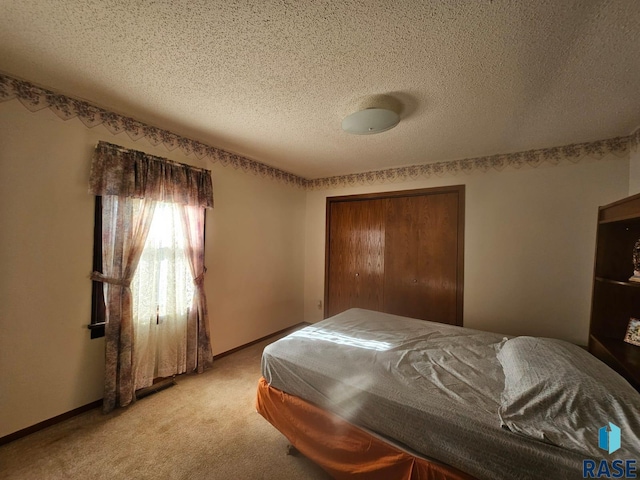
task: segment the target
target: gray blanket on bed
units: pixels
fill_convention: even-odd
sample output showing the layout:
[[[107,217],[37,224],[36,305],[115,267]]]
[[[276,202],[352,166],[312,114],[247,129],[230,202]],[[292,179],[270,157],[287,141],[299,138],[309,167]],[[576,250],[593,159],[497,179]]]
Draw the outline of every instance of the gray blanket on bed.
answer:
[[[501,335],[358,309],[353,309],[298,331],[266,347],[262,359],[262,374],[271,386],[309,401],[426,457],[451,465],[480,479],[582,478],[583,456],[501,428],[498,410],[504,385],[504,374],[496,356],[504,339]]]

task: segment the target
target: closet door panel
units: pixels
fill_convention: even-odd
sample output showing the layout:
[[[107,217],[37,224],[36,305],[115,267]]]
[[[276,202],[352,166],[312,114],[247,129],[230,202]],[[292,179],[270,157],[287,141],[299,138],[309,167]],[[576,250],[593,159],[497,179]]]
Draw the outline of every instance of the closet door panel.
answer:
[[[330,209],[329,239],[328,254],[329,262],[327,274],[328,280],[327,317],[355,307],[382,311],[383,303],[384,258],[385,240],[385,200],[364,200],[332,203]]]
[[[387,200],[384,283],[384,311],[388,313],[451,324],[456,324],[458,319],[457,309],[458,229],[458,193],[441,193],[440,194],[400,197]]]

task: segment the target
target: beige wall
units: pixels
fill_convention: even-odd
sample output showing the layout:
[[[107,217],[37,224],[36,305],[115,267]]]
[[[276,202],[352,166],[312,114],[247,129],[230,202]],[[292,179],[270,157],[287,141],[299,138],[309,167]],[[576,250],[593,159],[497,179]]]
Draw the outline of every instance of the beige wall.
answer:
[[[587,334],[597,206],[625,197],[630,186],[630,158],[607,157],[603,160],[534,169],[471,174],[392,184],[308,192],[215,164],[205,164],[175,151],[150,146],[144,139],[134,143],[124,134],[114,136],[101,126],[89,130],[76,119],[64,122],[47,110],[31,114],[15,100],[0,104],[0,361],[0,437],[94,401],[102,396],[103,339],[90,340],[86,327],[90,314],[90,281],[94,199],[86,192],[91,151],[98,140],[105,140],[179,161],[212,169],[216,207],[207,214],[206,261],[209,270],[205,283],[210,306],[212,341],[215,355],[304,320],[314,322],[323,318],[317,302],[323,299],[325,196],[459,184],[466,184],[465,326],[506,333],[554,336],[585,344]]]
[[[93,217],[93,197],[86,192],[92,149],[98,140],[105,140],[182,162],[212,169],[216,207],[207,213],[206,262],[209,269],[205,282],[210,307],[212,342],[215,355],[299,322],[303,320],[304,221],[306,193],[302,190],[216,164],[204,164],[177,151],[169,152],[163,147],[152,147],[144,139],[134,143],[124,133],[113,137],[102,125],[88,130],[77,118],[64,122],[47,110],[31,114],[15,100],[0,104],[0,325],[0,437],[99,399],[102,395],[104,343],[102,339],[90,340],[86,326],[90,319],[90,306]]]
[[[464,327],[517,335],[533,335],[557,337],[581,344],[587,343],[597,211],[598,206],[626,197],[628,188],[629,159],[610,155],[599,161],[586,160],[581,163],[497,172],[477,173],[401,183],[344,188],[325,191],[310,191],[307,196],[305,278],[305,320],[311,322],[322,320],[322,310],[316,305],[323,299],[324,283],[325,229],[326,197],[352,194],[421,188],[458,184],[466,184],[464,310]]]
[[[636,142],[631,142],[630,151],[630,159],[629,166],[630,164],[629,179],[629,188],[628,195],[634,195],[640,193],[640,138],[636,136]]]

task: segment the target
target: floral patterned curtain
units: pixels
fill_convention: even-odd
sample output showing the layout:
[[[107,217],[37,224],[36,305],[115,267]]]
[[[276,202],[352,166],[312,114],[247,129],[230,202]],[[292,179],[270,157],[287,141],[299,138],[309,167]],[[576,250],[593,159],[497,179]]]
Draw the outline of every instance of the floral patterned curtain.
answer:
[[[106,316],[105,341],[105,391],[103,409],[107,413],[117,406],[125,406],[135,399],[135,383],[133,377],[133,317],[131,283],[146,241],[157,202],[172,202],[185,206],[183,218],[189,249],[189,260],[196,287],[193,314],[189,315],[187,330],[194,334],[187,360],[190,370],[201,372],[213,361],[208,326],[208,315],[203,285],[204,267],[203,263],[204,209],[214,206],[210,172],[100,141],[96,148],[91,167],[90,193],[103,196],[103,234],[102,238],[103,272],[92,272],[91,279],[105,283]]]
[[[97,195],[114,195],[124,197],[143,198],[157,201],[178,203],[185,205],[195,205],[205,208],[213,208],[213,192],[210,171],[174,162],[169,160],[101,141],[96,147],[90,172],[90,193]]]
[[[127,197],[105,196],[103,200],[103,239],[102,243],[103,261],[103,272],[93,272],[90,279],[103,282],[105,286],[106,326],[105,331],[105,387],[103,403],[103,409],[106,414],[117,406],[126,406],[134,399],[134,386],[132,374],[133,360],[133,328],[131,282],[148,234],[156,202],[148,200],[140,200]]]
[[[204,277],[206,270],[204,263],[204,209],[192,206],[184,205],[182,209],[183,228],[186,233],[188,257],[196,289],[194,297],[194,304],[190,311],[188,324],[187,349],[187,368],[192,370],[197,369],[198,373],[202,373],[212,362],[206,294],[204,288]]]

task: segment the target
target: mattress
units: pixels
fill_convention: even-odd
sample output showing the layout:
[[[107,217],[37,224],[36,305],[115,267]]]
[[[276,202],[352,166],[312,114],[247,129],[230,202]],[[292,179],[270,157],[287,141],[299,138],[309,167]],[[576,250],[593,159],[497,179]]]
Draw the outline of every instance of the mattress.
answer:
[[[450,465],[479,479],[582,478],[582,455],[501,428],[498,409],[504,385],[504,374],[496,356],[500,346],[505,340],[501,335],[359,309],[352,309],[298,331],[265,347],[262,359],[262,375],[271,386],[315,404],[347,420],[422,456]]]

